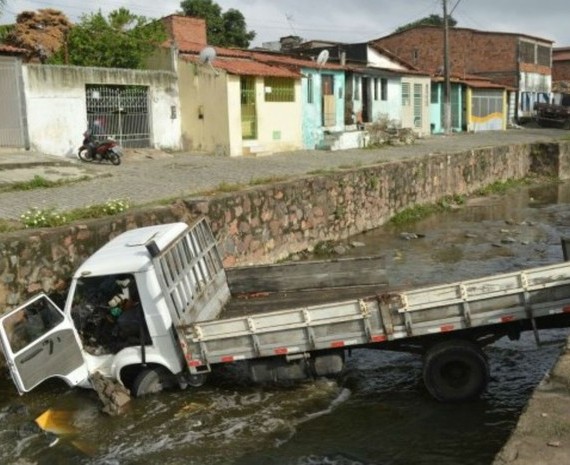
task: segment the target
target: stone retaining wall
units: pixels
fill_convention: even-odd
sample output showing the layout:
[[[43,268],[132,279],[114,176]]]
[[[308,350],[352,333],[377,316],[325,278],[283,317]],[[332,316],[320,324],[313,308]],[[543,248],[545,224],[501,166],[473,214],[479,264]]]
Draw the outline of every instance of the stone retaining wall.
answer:
[[[473,150],[456,154],[434,154],[421,158],[326,173],[204,198],[192,198],[179,201],[171,205],[130,211],[123,214],[53,229],[27,230],[0,235],[0,308],[4,311],[16,306],[39,291],[51,294],[64,293],[74,270],[95,250],[117,234],[134,227],[176,221],[188,221],[200,215],[207,217],[220,243],[226,267],[241,264],[270,263],[326,240],[337,240],[380,226],[396,213],[413,205],[434,202],[448,195],[473,193],[478,189],[496,181],[521,178],[533,172],[567,178],[570,173],[569,163],[570,143],[503,146]]]

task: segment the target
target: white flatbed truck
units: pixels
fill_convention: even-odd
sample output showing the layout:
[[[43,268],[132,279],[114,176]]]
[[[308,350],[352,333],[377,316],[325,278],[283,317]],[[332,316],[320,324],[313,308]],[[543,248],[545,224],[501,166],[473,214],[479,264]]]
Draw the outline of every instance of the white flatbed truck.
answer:
[[[204,218],[191,224],[175,223],[133,229],[114,238],[85,261],[74,274],[64,308],[60,310],[48,296],[41,294],[0,318],[0,340],[14,382],[20,393],[28,392],[48,378],[59,377],[71,386],[93,387],[94,375],[117,381],[137,397],[169,387],[199,386],[206,380],[208,373],[227,363],[247,363],[253,380],[265,382],[337,375],[342,371],[346,351],[355,348],[405,351],[422,354],[424,358],[423,378],[430,394],[440,401],[461,401],[481,395],[489,382],[489,365],[482,347],[504,336],[517,339],[521,331],[534,330],[538,342],[538,329],[570,326],[570,263],[566,262],[482,278],[404,291],[386,291],[382,285],[365,295],[312,304],[294,304],[275,311],[275,304],[262,298],[242,301],[239,315],[230,317],[233,298],[227,275],[239,273],[239,269],[224,269],[215,238]],[[257,295],[264,295],[259,286],[268,284],[257,280],[250,285]]]

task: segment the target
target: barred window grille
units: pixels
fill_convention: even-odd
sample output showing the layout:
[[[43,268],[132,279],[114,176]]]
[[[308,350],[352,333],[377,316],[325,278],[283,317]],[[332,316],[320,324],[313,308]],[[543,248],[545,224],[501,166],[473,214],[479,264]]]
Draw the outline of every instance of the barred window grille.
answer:
[[[95,137],[101,139],[112,138],[118,141],[122,146],[130,148],[143,148],[151,146],[151,139],[149,119],[149,86],[118,86],[96,85],[86,85],[85,90],[88,127],[92,130]]]
[[[265,102],[295,102],[295,84],[294,79],[290,78],[276,77],[266,77],[264,81],[265,91]]]

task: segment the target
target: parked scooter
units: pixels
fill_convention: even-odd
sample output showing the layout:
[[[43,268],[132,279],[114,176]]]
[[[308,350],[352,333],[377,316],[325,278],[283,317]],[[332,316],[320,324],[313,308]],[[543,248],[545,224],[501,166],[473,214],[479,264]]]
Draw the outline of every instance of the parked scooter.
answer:
[[[116,141],[112,139],[107,139],[103,141],[96,141],[91,130],[89,129],[83,133],[84,140],[78,151],[78,156],[82,161],[91,162],[108,160],[114,165],[118,165],[121,163],[122,149]]]

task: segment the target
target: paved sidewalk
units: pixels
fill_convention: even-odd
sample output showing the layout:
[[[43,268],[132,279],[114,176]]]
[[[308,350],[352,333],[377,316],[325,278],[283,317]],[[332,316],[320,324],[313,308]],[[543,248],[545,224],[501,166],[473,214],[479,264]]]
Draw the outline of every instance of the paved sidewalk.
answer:
[[[49,156],[32,152],[10,152],[5,149],[0,150],[0,189],[10,183],[32,180],[36,175],[51,180],[68,179],[85,179],[78,182],[54,188],[0,192],[0,219],[18,219],[22,213],[33,207],[42,208],[54,208],[61,212],[118,199],[128,199],[133,205],[142,205],[163,200],[189,196],[214,189],[223,184],[248,184],[256,180],[276,178],[283,179],[340,167],[356,167],[397,160],[415,158],[438,153],[455,153],[481,147],[554,140],[570,136],[570,132],[562,130],[526,127],[525,128],[472,134],[456,134],[448,136],[435,136],[418,140],[411,146],[388,147],[380,149],[357,149],[341,151],[297,151],[259,157],[223,157],[192,153],[169,154],[155,150],[141,150],[127,151],[121,165],[83,163],[77,159]]]

